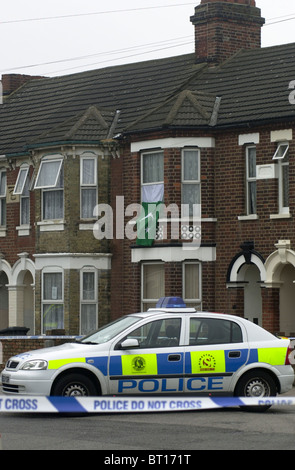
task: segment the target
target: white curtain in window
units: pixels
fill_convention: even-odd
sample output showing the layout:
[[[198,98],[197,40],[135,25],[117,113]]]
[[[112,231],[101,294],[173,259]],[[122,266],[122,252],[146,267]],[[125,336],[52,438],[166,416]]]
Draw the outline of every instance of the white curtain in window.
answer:
[[[165,295],[165,280],[164,265],[162,264],[156,265],[158,264],[147,264],[143,266],[143,299],[146,300],[153,299],[157,300]]]
[[[164,181],[164,157],[163,152],[157,152],[155,153],[147,154],[143,154],[142,159],[143,157],[143,166],[142,173],[143,183],[153,183],[160,182]]]
[[[63,305],[61,304],[46,304],[44,305],[43,306],[43,332],[46,332],[47,330],[56,329],[63,329],[64,327],[63,309]]]
[[[7,172],[4,171],[0,172],[0,197],[6,196],[6,173]]]
[[[43,276],[43,300],[62,300],[62,273],[44,273]]]
[[[62,219],[63,217],[63,190],[54,190],[50,191],[43,191],[43,220]]]
[[[186,150],[183,154],[183,180],[186,181],[193,181],[191,180],[198,181],[199,179],[199,151],[195,150]]]
[[[81,307],[81,334],[84,335],[89,333],[97,328],[96,317],[96,305],[94,304],[82,304]]]
[[[97,199],[96,192],[96,188],[82,188],[81,193],[81,217],[83,218],[87,218],[89,219],[94,217],[94,210],[96,205]]]
[[[186,264],[184,270],[185,268],[185,299],[196,300],[200,299],[199,284],[199,264]]]
[[[84,272],[83,275],[83,291],[82,295],[84,301],[89,300],[95,300],[95,273],[93,272]]]
[[[95,176],[95,160],[90,158],[84,158],[82,161],[82,185],[88,185],[95,184],[96,179]]]

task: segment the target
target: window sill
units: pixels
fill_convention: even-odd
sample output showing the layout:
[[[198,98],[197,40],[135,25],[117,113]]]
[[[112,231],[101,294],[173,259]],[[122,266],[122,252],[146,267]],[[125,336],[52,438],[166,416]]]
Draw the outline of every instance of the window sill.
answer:
[[[277,214],[272,214],[270,215],[270,219],[287,219],[292,218],[292,215],[289,213],[281,213]]]
[[[23,225],[17,226],[16,229],[18,233],[18,236],[26,236],[30,235],[30,231],[31,227],[30,225],[25,224]]]
[[[81,220],[79,224],[79,230],[84,231],[92,231],[96,222],[97,222],[97,219],[93,220],[94,219],[89,220],[85,219],[86,220]]]
[[[41,232],[56,231],[63,231],[65,227],[65,223],[64,220],[60,219],[61,220],[46,220],[39,222],[37,222],[37,226],[39,226]]]
[[[6,226],[1,226],[0,229],[0,238],[6,237]]]
[[[259,218],[257,214],[249,214],[251,215],[238,216],[238,220],[243,221],[249,221],[258,220]]]

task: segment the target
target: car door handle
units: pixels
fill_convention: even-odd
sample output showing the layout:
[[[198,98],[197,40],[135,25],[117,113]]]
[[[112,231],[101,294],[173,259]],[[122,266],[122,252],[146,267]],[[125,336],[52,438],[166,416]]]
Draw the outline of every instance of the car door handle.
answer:
[[[181,355],[179,354],[170,354],[172,355],[168,355],[168,361],[174,362],[179,361],[180,361],[181,357]]]
[[[239,351],[230,351],[228,355],[229,358],[237,358],[241,357],[241,352]]]

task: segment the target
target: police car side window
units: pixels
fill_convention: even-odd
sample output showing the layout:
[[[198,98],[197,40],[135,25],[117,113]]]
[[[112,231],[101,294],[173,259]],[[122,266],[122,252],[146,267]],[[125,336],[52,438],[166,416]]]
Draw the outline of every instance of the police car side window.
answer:
[[[238,343],[243,341],[241,328],[237,323],[227,320],[218,319],[202,318],[191,318],[190,323],[190,345],[206,345],[215,344]]]
[[[127,335],[124,339],[137,339],[139,343],[139,348],[158,348],[165,347],[178,346],[179,344],[181,325],[181,318],[170,318],[168,319],[162,319],[150,322],[137,328]]]

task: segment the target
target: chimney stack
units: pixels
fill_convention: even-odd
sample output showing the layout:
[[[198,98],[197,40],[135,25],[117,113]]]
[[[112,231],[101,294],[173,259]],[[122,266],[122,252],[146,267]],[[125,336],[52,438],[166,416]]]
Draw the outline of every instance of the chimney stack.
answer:
[[[31,80],[40,79],[45,77],[39,76],[34,76],[18,74],[2,74],[2,79],[3,95],[6,96],[10,95],[11,93],[15,91],[21,86],[25,83]]]
[[[201,0],[200,5],[195,8],[195,14],[190,19],[195,28],[195,44],[196,62],[201,63],[206,62],[212,65],[218,65],[232,56],[241,49],[253,49],[261,47],[261,29],[266,20],[261,17],[261,10],[256,7],[255,0]]]

